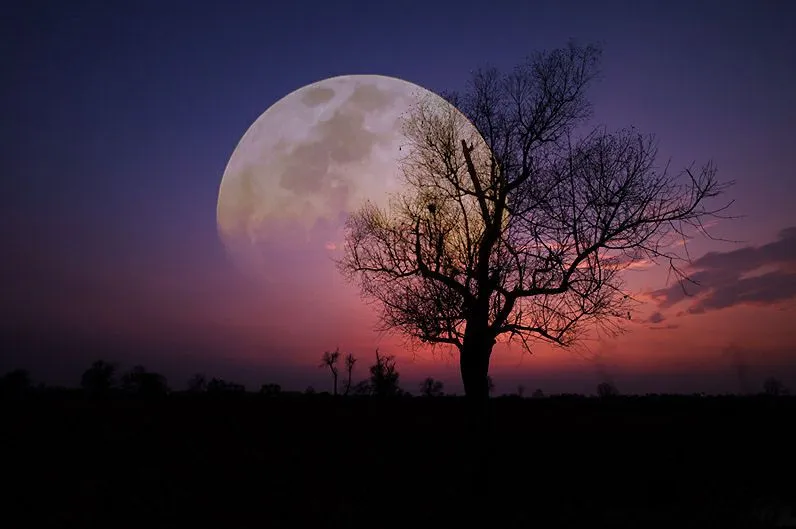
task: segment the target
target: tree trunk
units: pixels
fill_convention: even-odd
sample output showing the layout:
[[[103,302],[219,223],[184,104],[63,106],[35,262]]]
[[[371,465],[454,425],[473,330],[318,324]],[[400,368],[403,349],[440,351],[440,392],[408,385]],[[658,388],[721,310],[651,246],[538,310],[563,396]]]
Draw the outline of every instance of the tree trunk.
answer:
[[[466,397],[471,401],[484,401],[489,398],[488,375],[489,363],[493,346],[495,342],[489,334],[486,326],[473,322],[468,322],[460,353],[460,369]]]
[[[465,471],[470,475],[468,487],[468,507],[463,511],[469,519],[484,519],[488,508],[486,500],[489,496],[489,462],[491,434],[490,429],[488,371],[490,358],[494,342],[485,325],[470,321],[467,326],[460,354],[460,367],[467,405],[467,437],[464,441],[466,455],[463,462]]]
[[[488,380],[489,363],[493,346],[495,342],[486,330],[486,326],[481,328],[485,330],[472,329],[468,324],[460,353],[460,369],[465,392],[470,423],[473,430],[471,433],[473,438],[483,438],[487,435],[489,414],[488,409],[490,394]]]

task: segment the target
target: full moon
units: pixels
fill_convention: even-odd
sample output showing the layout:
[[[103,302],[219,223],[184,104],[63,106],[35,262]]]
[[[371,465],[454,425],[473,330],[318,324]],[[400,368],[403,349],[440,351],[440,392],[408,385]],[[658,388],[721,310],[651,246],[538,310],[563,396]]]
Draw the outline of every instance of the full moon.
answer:
[[[442,98],[415,84],[395,78],[375,75],[347,75],[322,80],[297,89],[272,105],[246,131],[233,152],[223,175],[218,196],[217,215],[218,232],[228,252],[239,267],[257,274],[268,273],[269,263],[276,258],[290,260],[289,252],[306,245],[326,253],[332,252],[342,243],[345,217],[367,200],[384,207],[389,196],[401,188],[400,169],[401,147],[406,141],[401,125],[401,117],[423,98],[435,98],[447,105]]]

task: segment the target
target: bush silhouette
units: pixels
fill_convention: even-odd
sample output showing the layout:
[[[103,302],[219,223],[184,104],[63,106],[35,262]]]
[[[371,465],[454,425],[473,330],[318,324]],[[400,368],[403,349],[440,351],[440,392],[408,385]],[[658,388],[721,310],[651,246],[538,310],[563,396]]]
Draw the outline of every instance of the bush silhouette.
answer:
[[[187,385],[189,392],[203,392],[207,390],[207,381],[205,375],[201,373],[195,373],[189,380]]]
[[[370,367],[370,388],[373,395],[381,397],[394,396],[400,395],[401,391],[399,385],[399,374],[396,368],[395,356],[391,355],[385,356],[380,355],[378,349],[376,351],[376,363]]]
[[[212,393],[240,393],[245,392],[245,387],[240,384],[225,381],[215,377],[207,384],[207,392]]]
[[[431,377],[427,377],[420,385],[420,395],[427,397],[437,397],[445,395],[443,391],[444,386],[443,382],[435,379]]]
[[[123,375],[121,383],[122,388],[125,392],[139,396],[151,397],[166,395],[169,391],[166,379],[164,376],[157,373],[148,371],[145,367],[139,365],[134,367],[131,371]]]
[[[271,383],[261,385],[260,393],[261,395],[272,396],[277,395],[281,393],[281,387],[279,384]]]

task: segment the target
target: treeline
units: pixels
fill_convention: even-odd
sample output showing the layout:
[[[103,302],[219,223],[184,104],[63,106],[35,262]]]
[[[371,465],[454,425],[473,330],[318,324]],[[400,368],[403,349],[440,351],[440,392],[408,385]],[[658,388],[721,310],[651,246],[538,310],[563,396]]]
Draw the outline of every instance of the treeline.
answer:
[[[118,364],[97,359],[82,374],[79,381],[79,389],[48,387],[43,384],[34,385],[30,372],[25,369],[15,369],[0,377],[0,396],[20,396],[28,394],[58,391],[79,391],[92,398],[106,397],[119,394],[151,397],[167,395],[176,391],[169,385],[165,376],[139,365],[121,373]],[[370,376],[366,379],[353,384],[352,375],[357,359],[350,353],[344,358],[346,373],[342,395],[391,397],[412,396],[409,392],[402,389],[399,384],[400,377],[394,356],[381,354],[377,349],[375,362],[369,369]],[[196,394],[201,393],[222,394],[247,393],[246,386],[219,378],[209,378],[203,373],[196,373],[190,377],[181,392]],[[338,395],[338,366],[341,356],[339,350],[323,353],[321,366],[330,370],[334,378],[333,395]],[[274,395],[287,393],[313,395],[330,394],[326,391],[318,392],[310,385],[304,392],[283,392],[279,383],[268,382],[261,385],[259,394]],[[442,383],[429,378],[421,387],[421,393],[431,396],[442,395]]]
[[[101,360],[97,360],[83,372],[79,382],[80,389],[47,387],[43,384],[34,385],[30,372],[24,369],[15,369],[0,377],[0,397],[16,397],[37,393],[60,391],[79,391],[90,398],[100,398],[115,395],[126,395],[152,397],[164,396],[174,392],[165,377],[140,365],[121,373],[117,364]],[[394,355],[385,355],[376,350],[375,361],[369,368],[369,375],[365,380],[353,381],[353,372],[358,360],[352,353],[342,354],[338,349],[323,352],[319,367],[328,370],[331,376],[331,391],[316,392],[315,387],[309,386],[302,392],[282,390],[280,384],[272,382],[261,384],[258,393],[266,396],[285,395],[321,395],[363,397],[412,397],[412,393],[400,387],[400,376]],[[244,385],[214,377],[209,379],[204,373],[197,373],[189,378],[181,393],[233,394],[248,393]],[[432,397],[457,396],[445,392],[444,383],[428,376],[419,384],[418,391],[421,397]],[[776,377],[769,377],[763,383],[760,394],[773,397],[790,395],[789,389]],[[612,399],[622,396],[615,384],[606,381],[598,384],[596,388],[597,397],[604,399]],[[500,395],[506,398],[526,398],[525,387],[519,384],[514,393]],[[547,397],[541,389],[536,389],[529,397],[538,399]],[[495,386],[492,379],[488,376],[489,396],[494,396]],[[568,398],[585,397],[577,394],[559,394],[553,396]],[[648,393],[648,397],[666,396]],[[691,396],[705,397],[704,393]]]

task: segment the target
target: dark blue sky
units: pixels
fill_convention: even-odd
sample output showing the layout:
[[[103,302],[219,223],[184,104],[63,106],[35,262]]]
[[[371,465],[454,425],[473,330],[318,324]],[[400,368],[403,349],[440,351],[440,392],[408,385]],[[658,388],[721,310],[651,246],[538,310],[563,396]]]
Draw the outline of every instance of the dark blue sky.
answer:
[[[472,69],[487,64],[509,69],[534,50],[562,46],[570,39],[604,46],[603,80],[594,88],[595,122],[615,127],[633,125],[659,136],[662,158],[671,156],[678,165],[716,159],[722,178],[735,180],[739,212],[749,217],[719,232],[754,246],[774,239],[780,229],[793,224],[796,155],[792,145],[796,114],[796,4],[790,2],[446,2],[172,2],[16,2],[3,13],[0,35],[1,95],[0,161],[3,177],[0,245],[8,252],[2,266],[4,298],[0,305],[7,354],[0,369],[26,364],[41,378],[66,381],[103,347],[123,342],[132,349],[154,351],[142,360],[182,378],[190,374],[165,359],[168,348],[201,348],[216,362],[235,332],[196,343],[190,321],[167,325],[159,312],[204,304],[233,304],[234,276],[215,231],[217,191],[224,168],[241,135],[266,108],[291,91],[313,81],[340,74],[372,73],[400,77],[435,91],[461,88]],[[146,324],[165,329],[132,347]],[[131,352],[118,352],[118,361],[136,364]],[[45,351],[48,339],[69,353]],[[234,360],[240,366],[257,364],[250,358]],[[116,322],[97,324],[95,313]],[[229,373],[245,380],[242,370]],[[149,288],[159,296],[141,294]]]

